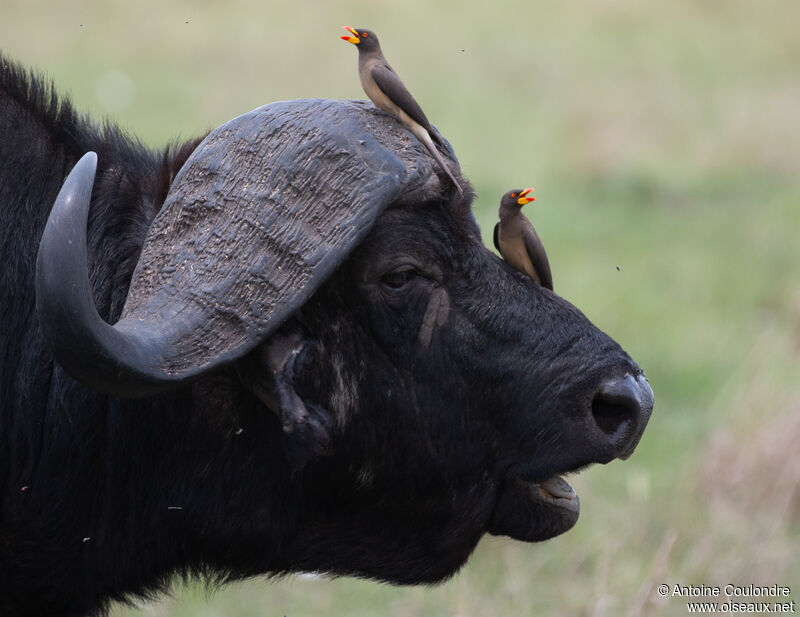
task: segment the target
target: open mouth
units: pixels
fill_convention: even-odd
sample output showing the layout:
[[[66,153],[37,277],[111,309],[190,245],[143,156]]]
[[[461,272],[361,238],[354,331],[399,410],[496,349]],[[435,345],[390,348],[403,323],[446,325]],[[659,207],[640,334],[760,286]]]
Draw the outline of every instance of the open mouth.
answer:
[[[356,45],[360,43],[359,32],[350,26],[343,26],[343,29],[351,33],[351,36],[340,36],[341,39]]]
[[[574,526],[578,519],[580,511],[580,503],[577,493],[561,475],[556,474],[543,481],[530,481],[510,472],[500,490],[497,503],[487,530],[494,535],[506,535],[518,540],[532,542],[545,540],[565,532]]]

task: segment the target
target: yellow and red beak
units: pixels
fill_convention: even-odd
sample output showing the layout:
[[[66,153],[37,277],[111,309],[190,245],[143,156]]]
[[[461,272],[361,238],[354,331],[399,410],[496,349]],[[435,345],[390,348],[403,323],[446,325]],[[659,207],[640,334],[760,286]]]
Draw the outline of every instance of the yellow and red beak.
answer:
[[[528,188],[520,192],[517,202],[520,205],[524,205],[535,200],[535,197],[527,197],[528,194],[533,191],[533,188]]]
[[[340,36],[341,39],[353,44],[360,44],[360,39],[359,34],[357,30],[350,26],[343,26],[343,30],[344,29],[350,32],[354,36]]]

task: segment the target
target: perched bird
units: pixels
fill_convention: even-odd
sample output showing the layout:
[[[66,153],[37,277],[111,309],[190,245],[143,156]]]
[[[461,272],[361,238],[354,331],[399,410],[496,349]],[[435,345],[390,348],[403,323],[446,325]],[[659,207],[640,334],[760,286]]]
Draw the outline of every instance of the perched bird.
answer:
[[[358,68],[361,85],[368,96],[377,107],[395,117],[415,135],[420,142],[424,145],[450,178],[460,193],[463,194],[463,190],[441,156],[433,142],[444,147],[441,137],[434,131],[420,106],[410,93],[383,55],[377,36],[370,30],[343,26],[352,36],[341,36],[340,38],[357,46],[359,54]]]
[[[552,277],[548,259],[541,240],[532,224],[521,212],[522,206],[536,199],[527,195],[534,189],[529,188],[524,190],[511,190],[502,197],[499,210],[500,222],[494,227],[494,245],[507,262],[542,286],[553,290]]]

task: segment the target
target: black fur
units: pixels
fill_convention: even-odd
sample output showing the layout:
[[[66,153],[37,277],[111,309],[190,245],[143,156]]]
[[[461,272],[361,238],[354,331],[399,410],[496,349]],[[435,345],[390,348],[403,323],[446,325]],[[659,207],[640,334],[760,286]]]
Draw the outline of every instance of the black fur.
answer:
[[[433,583],[457,571],[485,532],[505,533],[491,518],[510,473],[536,482],[605,458],[608,446],[589,423],[591,400],[603,378],[639,371],[630,358],[571,305],[511,269],[483,248],[466,198],[393,208],[385,212],[366,240],[296,316],[308,344],[301,363],[291,367],[291,387],[316,417],[323,417],[331,442],[310,457],[288,456],[281,422],[231,367],[170,393],[142,400],[127,400],[96,393],[71,378],[55,363],[40,333],[35,310],[34,275],[37,246],[51,205],[68,171],[85,151],[96,150],[99,163],[88,228],[90,276],[99,313],[112,324],[119,316],[146,232],[172,180],[198,140],[154,152],[110,125],[96,126],[55,96],[51,86],[0,56],[0,474],[0,615],[79,615],[104,613],[110,601],[157,593],[175,576],[201,576],[213,581],[308,570],[363,576],[399,583]],[[433,292],[447,300],[426,347],[420,348],[418,332]],[[544,511],[531,518],[531,526],[564,531],[557,512]],[[414,266],[400,275],[389,276],[403,264]]]

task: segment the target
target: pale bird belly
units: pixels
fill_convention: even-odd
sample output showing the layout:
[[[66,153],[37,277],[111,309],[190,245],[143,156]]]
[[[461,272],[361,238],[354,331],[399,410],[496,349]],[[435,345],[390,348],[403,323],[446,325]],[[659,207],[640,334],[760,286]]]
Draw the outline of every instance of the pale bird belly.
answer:
[[[377,107],[399,119],[404,112],[391,101],[377,85],[373,80],[368,80],[368,82],[362,81],[362,86],[368,96]]]
[[[391,99],[381,90],[373,80],[369,80],[369,84],[362,81],[362,86],[368,96],[376,106],[396,118],[414,134],[421,141],[426,144],[430,143],[430,147],[433,147],[430,137],[426,129],[419,124],[402,109],[393,103]]]
[[[540,285],[541,281],[535,270],[528,254],[521,234],[516,234],[510,235],[503,232],[502,225],[497,236],[503,249],[501,253],[503,257],[510,265],[523,272]]]

